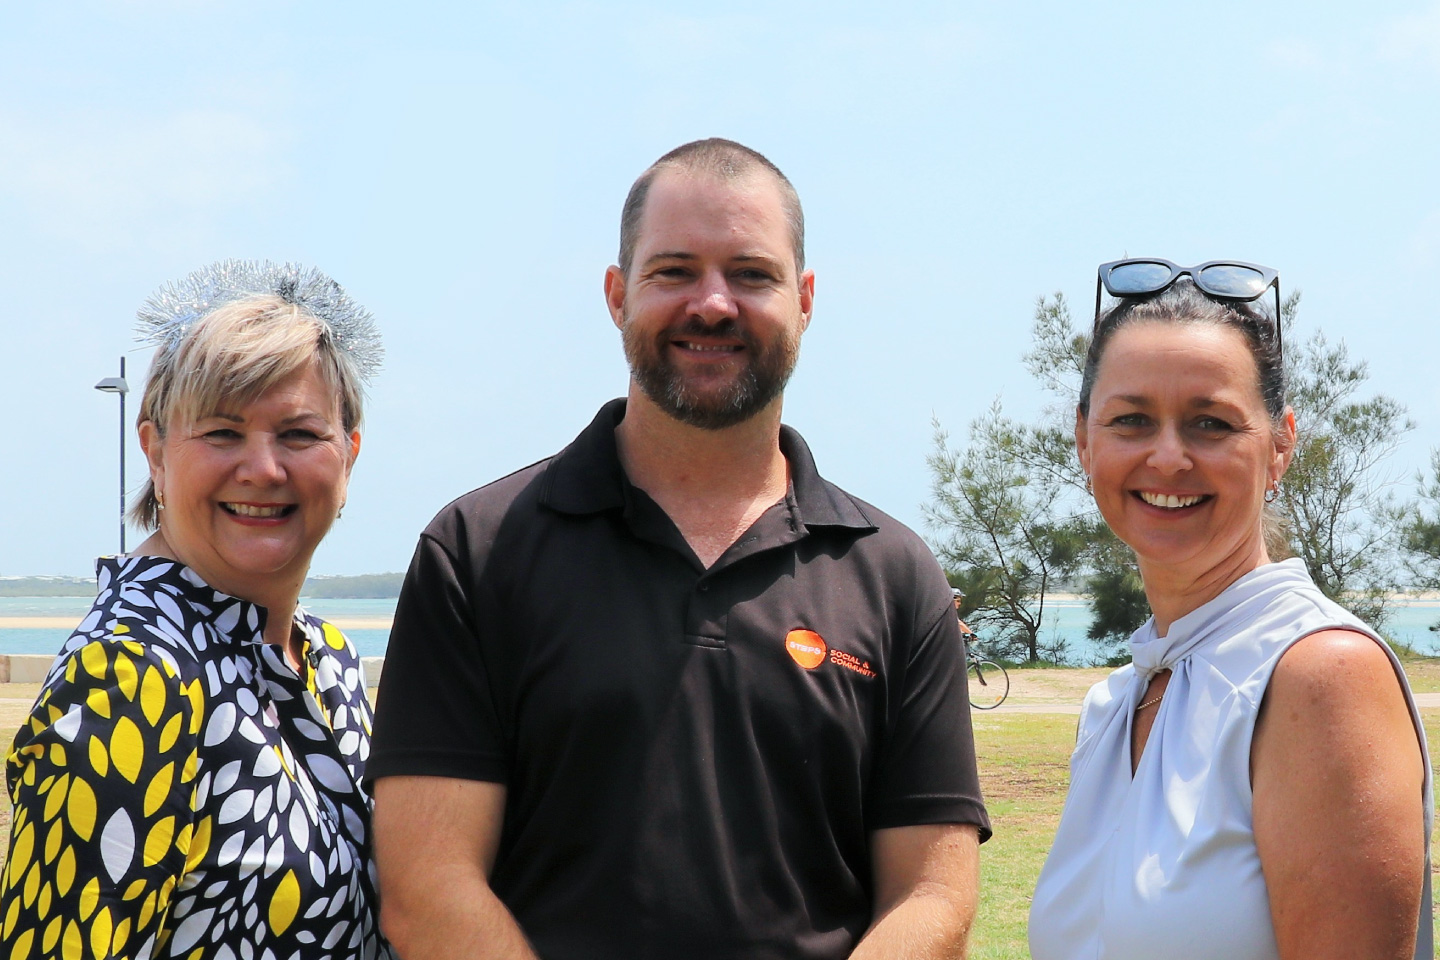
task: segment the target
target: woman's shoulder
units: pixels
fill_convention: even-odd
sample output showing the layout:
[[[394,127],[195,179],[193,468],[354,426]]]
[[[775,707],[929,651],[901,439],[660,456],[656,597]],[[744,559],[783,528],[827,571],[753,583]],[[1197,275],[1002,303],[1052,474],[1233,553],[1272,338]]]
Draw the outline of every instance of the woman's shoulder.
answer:
[[[1288,646],[1275,665],[1267,690],[1270,705],[1313,714],[1317,720],[1339,715],[1354,708],[1356,702],[1368,702],[1378,697],[1399,701],[1402,696],[1408,704],[1410,697],[1402,669],[1377,638],[1347,627],[1322,629],[1308,634]]]
[[[1370,653],[1386,659],[1375,631],[1317,589],[1298,560],[1271,565],[1276,568],[1269,588],[1254,592],[1232,611],[1218,641],[1201,652],[1200,658],[1214,671],[1238,687],[1256,684],[1256,694],[1262,693],[1278,663],[1300,640],[1320,634],[1333,635],[1334,642],[1353,649],[1362,649],[1354,644],[1368,645]],[[1318,642],[1316,649],[1329,649],[1330,643]]]
[[[8,759],[12,765],[27,756],[26,746],[54,740],[83,744],[88,734],[113,747],[113,737],[121,736],[127,744],[152,737],[170,745],[186,737],[193,739],[199,729],[206,709],[203,684],[198,676],[186,676],[175,659],[158,646],[135,641],[122,630],[91,637],[73,637],[53,663],[25,723],[18,730]]]
[[[249,634],[259,636],[260,622],[256,606],[212,590],[189,569],[167,558],[144,556],[103,557],[97,564],[97,597],[87,613],[61,647],[44,681],[47,685],[63,681],[84,685],[117,678],[133,669],[143,671],[146,665],[156,668],[157,676],[183,684],[225,666],[212,662],[235,649],[230,640]]]

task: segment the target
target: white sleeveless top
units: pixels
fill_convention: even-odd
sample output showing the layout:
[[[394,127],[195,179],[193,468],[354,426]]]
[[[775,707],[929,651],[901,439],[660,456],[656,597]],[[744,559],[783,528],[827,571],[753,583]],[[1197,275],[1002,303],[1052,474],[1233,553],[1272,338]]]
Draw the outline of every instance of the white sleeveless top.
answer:
[[[1311,582],[1302,561],[1294,559],[1262,566],[1234,583],[1215,599],[1175,622],[1166,637],[1156,637],[1153,618],[1131,637],[1133,661],[1090,689],[1082,708],[1068,794],[1057,835],[1039,879],[1030,912],[1029,941],[1034,960],[1279,959],[1264,879],[1254,839],[1249,763],[1256,716],[1275,665],[1291,644],[1316,631],[1340,627],[1361,632],[1379,641],[1397,668],[1417,731],[1422,729],[1419,714],[1394,654],[1367,626],[1324,596]],[[1173,672],[1132,781],[1130,766],[1131,722],[1151,675],[1168,667]],[[1422,734],[1425,775],[1423,797],[1427,867],[1418,956],[1431,957],[1428,841],[1434,816],[1430,765]]]

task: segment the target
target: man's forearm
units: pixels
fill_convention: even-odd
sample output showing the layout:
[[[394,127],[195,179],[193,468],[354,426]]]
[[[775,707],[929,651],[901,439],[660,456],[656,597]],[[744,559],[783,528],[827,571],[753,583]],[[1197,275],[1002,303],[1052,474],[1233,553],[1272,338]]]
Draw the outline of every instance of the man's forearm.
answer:
[[[382,931],[406,960],[538,960],[517,923],[487,882],[499,841],[506,791],[502,784],[437,777],[399,776],[379,779],[375,785],[374,834],[380,886]]]
[[[483,960],[538,960],[513,916],[479,875],[457,876],[440,873],[431,878],[425,889],[409,896],[393,894],[387,889],[381,912],[382,930],[404,960]]]
[[[945,960],[964,957],[966,945],[975,910],[974,901],[958,899],[951,891],[916,891],[876,920],[851,956],[851,960]]]
[[[852,955],[852,960],[934,960],[963,957],[978,898],[978,826],[963,823],[913,826],[878,830],[871,837],[876,898],[875,915],[870,928]]]

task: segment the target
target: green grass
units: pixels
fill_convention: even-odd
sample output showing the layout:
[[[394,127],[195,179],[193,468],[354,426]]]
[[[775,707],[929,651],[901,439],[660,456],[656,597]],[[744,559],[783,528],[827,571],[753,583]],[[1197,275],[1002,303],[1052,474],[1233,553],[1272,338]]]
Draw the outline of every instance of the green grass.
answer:
[[[1407,658],[1402,656],[1402,661],[1406,675],[1412,689],[1416,693],[1431,693],[1440,692],[1440,658],[1430,657]]]
[[[1030,898],[1057,825],[1068,782],[1068,761],[1075,734],[1076,717],[1036,714],[974,715],[974,728],[983,788],[996,836],[981,847],[981,901],[971,940],[971,957],[975,960],[1006,960],[1029,957],[1026,933]]]

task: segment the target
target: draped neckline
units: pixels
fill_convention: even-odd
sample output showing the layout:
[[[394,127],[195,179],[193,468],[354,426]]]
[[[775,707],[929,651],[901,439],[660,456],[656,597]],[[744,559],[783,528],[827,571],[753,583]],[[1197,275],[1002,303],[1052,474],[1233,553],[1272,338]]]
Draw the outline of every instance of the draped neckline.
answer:
[[[1312,584],[1302,559],[1292,558],[1264,564],[1238,578],[1213,599],[1174,621],[1165,636],[1158,635],[1153,615],[1132,637],[1130,643],[1136,681],[1141,692],[1156,673],[1168,669],[1196,651],[1227,636],[1231,627],[1248,619],[1252,603],[1278,589]]]

